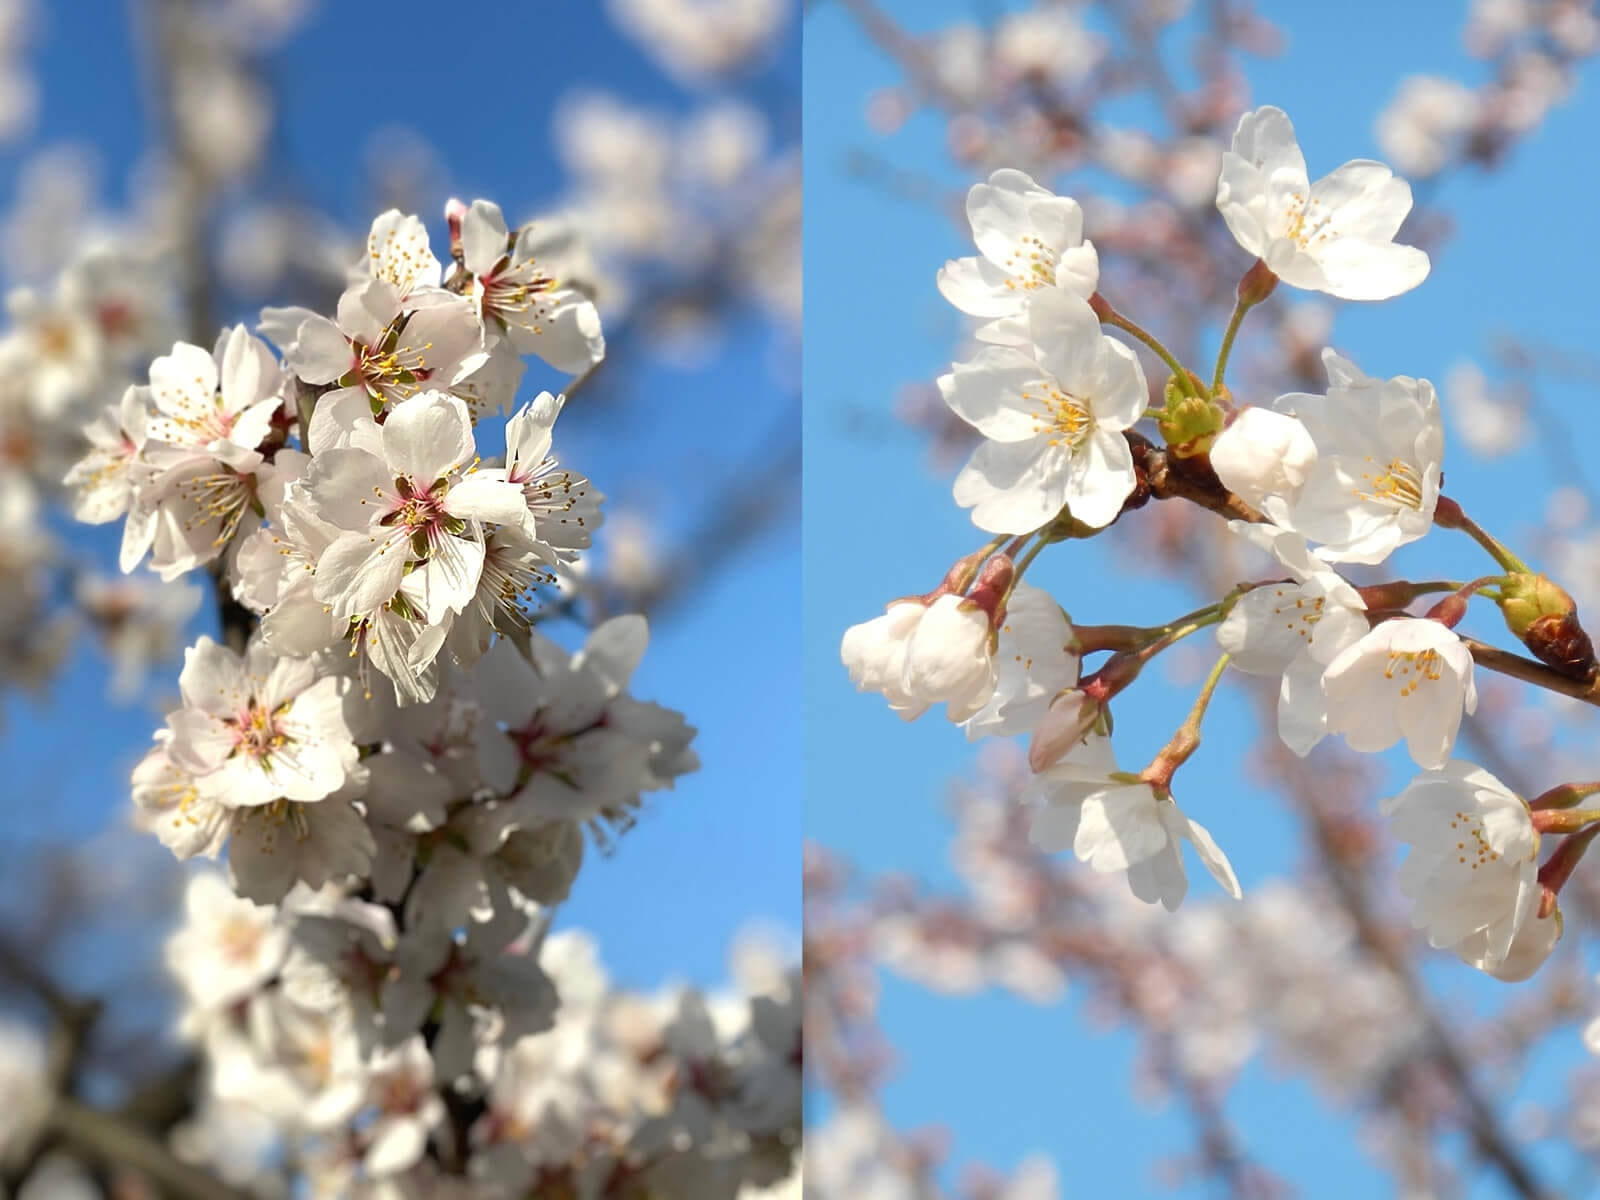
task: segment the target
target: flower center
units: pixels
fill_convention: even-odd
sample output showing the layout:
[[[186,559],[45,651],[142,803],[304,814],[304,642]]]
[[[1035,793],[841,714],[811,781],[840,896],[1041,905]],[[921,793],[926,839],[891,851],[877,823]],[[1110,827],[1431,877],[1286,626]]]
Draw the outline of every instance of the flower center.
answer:
[[[1048,435],[1050,445],[1076,449],[1094,428],[1094,419],[1085,401],[1058,388],[1053,382],[1040,382],[1023,389],[1021,398],[1032,403],[1035,435]]]
[[[544,295],[557,286],[557,280],[539,273],[529,262],[521,266],[504,270],[479,278],[484,294],[484,305],[497,312],[524,312],[543,303]]]
[[[1294,193],[1290,204],[1285,214],[1285,228],[1284,237],[1294,242],[1303,250],[1310,250],[1313,244],[1328,241],[1338,236],[1337,230],[1332,227],[1332,214],[1321,207],[1315,198],[1308,199],[1300,193]]]
[[[1485,836],[1482,821],[1476,816],[1460,810],[1453,814],[1450,828],[1456,831],[1464,839],[1456,844],[1458,855],[1458,864],[1469,864],[1474,872],[1481,866],[1502,859],[1501,852],[1493,848]]]
[[[1002,267],[1012,276],[1006,283],[1007,289],[1029,291],[1055,286],[1059,255],[1055,248],[1032,234],[1021,236]]]
[[[252,700],[251,704],[227,721],[233,728],[235,743],[234,753],[253,758],[265,766],[273,754],[288,744],[289,739],[277,725],[277,718],[288,712],[289,704],[285,703],[275,711],[269,711],[258,702]]]
[[[181,482],[175,489],[177,497],[193,508],[195,513],[184,520],[183,527],[185,532],[213,521],[217,524],[217,531],[212,541],[212,546],[221,547],[230,541],[240,522],[245,511],[255,500],[254,479],[224,467],[216,472],[191,476]]]
[[[1416,693],[1423,681],[1438,682],[1443,676],[1443,660],[1436,650],[1428,649],[1421,651],[1390,651],[1388,665],[1384,673],[1385,679],[1401,681],[1400,696],[1404,698]]]
[[[1279,603],[1275,603],[1273,610],[1275,616],[1286,619],[1284,627],[1309,643],[1312,639],[1314,627],[1322,618],[1325,601],[1324,597],[1307,598],[1297,595],[1289,603],[1285,589],[1276,589],[1274,594]]]
[[[232,917],[224,922],[219,932],[219,944],[221,956],[229,963],[238,964],[248,962],[256,953],[262,939],[263,927],[255,922],[243,917]]]
[[[1381,472],[1371,470],[1361,473],[1362,486],[1353,489],[1358,498],[1375,501],[1396,508],[1408,508],[1421,511],[1423,499],[1421,474],[1411,463],[1395,458],[1384,466]],[[1370,465],[1375,463],[1369,454],[1364,461]]]

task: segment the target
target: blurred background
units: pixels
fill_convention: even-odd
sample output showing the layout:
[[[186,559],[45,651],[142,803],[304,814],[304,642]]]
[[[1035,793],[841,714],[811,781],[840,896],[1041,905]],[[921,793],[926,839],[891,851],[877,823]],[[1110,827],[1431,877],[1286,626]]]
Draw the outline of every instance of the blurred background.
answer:
[[[221,325],[254,321],[262,304],[332,308],[376,214],[390,206],[421,215],[442,255],[446,199],[492,198],[512,221],[565,213],[584,231],[593,260],[584,280],[602,311],[609,355],[557,425],[556,452],[609,497],[576,615],[547,623],[545,633],[576,648],[587,624],[613,612],[645,611],[653,638],[633,691],[684,712],[697,729],[701,771],[651,800],[637,827],[581,878],[556,927],[590,930],[613,981],[625,989],[726,982],[731,950],[745,938],[796,953],[800,781],[772,765],[797,758],[799,393],[800,213],[799,11],[786,0],[724,5],[715,20],[688,2],[563,0],[520,6],[399,2],[375,6],[295,0],[100,0],[81,6],[0,1],[0,264],[10,314],[0,335],[0,733],[0,1015],[0,1083],[25,1070],[55,1001],[101,1008],[84,1062],[85,1094],[105,1105],[173,1080],[172,995],[158,952],[175,919],[186,871],[152,838],[129,828],[128,773],[174,700],[182,647],[217,627],[215,597],[199,585],[116,571],[117,525],[78,526],[61,507],[60,476],[82,450],[82,426],[180,336],[209,346]],[[532,362],[518,402],[565,379]],[[110,274],[93,311],[74,306],[87,278]]]
[[[805,630],[807,1190],[820,1197],[1579,1197],[1600,1194],[1600,1079],[1579,1034],[1600,1007],[1592,945],[1600,871],[1586,862],[1562,896],[1566,937],[1534,981],[1506,986],[1432,950],[1411,931],[1376,805],[1416,771],[1402,751],[1358,759],[1327,742],[1303,762],[1275,743],[1271,690],[1230,674],[1206,720],[1204,747],[1179,775],[1176,794],[1228,852],[1246,891],[1241,904],[1226,898],[1190,857],[1191,891],[1178,915],[1145,908],[1117,877],[1032,852],[1016,797],[1028,775],[1020,746],[969,743],[936,712],[906,727],[875,694],[856,695],[838,658],[841,633],[896,598],[933,589],[951,563],[986,540],[949,496],[970,443],[932,381],[972,350],[969,324],[935,290],[937,268],[973,249],[963,209],[967,187],[1006,165],[1080,201],[1102,262],[1101,293],[1192,363],[1211,364],[1246,258],[1213,206],[1220,155],[1244,109],[1274,103],[1290,114],[1314,179],[1353,157],[1380,157],[1413,183],[1417,205],[1400,239],[1429,249],[1433,273],[1413,292],[1378,306],[1343,305],[1283,287],[1247,320],[1229,377],[1241,402],[1327,388],[1318,353],[1333,344],[1373,375],[1429,377],[1443,397],[1448,493],[1571,591],[1590,615],[1600,606],[1593,446],[1600,363],[1594,356],[1593,132],[1600,115],[1591,66],[1600,31],[1592,3],[1520,0],[1319,5],[1168,0],[815,0],[805,30],[806,265],[813,297],[805,337]],[[1261,573],[1208,512],[1153,502],[1098,539],[1054,547],[1028,575],[1085,623],[1160,624]],[[1479,672],[1480,709],[1457,750],[1528,793],[1595,774],[1593,709]],[[1136,771],[1186,714],[1216,650],[1201,636],[1163,657],[1116,706],[1119,762]],[[1481,552],[1462,536],[1439,533],[1395,556],[1405,578],[1471,577]],[[1473,611],[1473,635],[1512,646],[1494,611]]]

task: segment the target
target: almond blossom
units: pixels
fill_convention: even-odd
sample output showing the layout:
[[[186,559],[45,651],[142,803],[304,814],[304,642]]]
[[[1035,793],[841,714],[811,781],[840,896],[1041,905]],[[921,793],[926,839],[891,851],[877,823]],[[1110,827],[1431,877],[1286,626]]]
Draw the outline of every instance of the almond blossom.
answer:
[[[519,354],[535,354],[558,369],[576,374],[599,362],[606,352],[598,314],[591,300],[554,275],[556,259],[565,256],[570,233],[559,225],[530,224],[510,234],[499,207],[488,200],[476,200],[460,215],[460,236],[464,266],[471,278],[471,296],[475,311],[487,327],[503,334]]]
[[[306,481],[306,494],[320,516],[343,530],[317,559],[315,595],[339,618],[360,621],[394,599],[409,568],[418,568],[423,608],[430,623],[440,620],[444,612],[460,612],[474,596],[483,557],[480,521],[520,524],[526,511],[520,490],[505,482],[470,474],[476,455],[470,416],[460,398],[430,390],[393,407],[381,428],[373,427],[365,445],[330,449],[317,455]]]
[[[375,277],[351,285],[338,300],[337,321],[306,310],[264,310],[262,330],[278,344],[295,376],[311,385],[336,385],[319,397],[306,434],[308,449],[314,453],[343,443],[342,433],[356,418],[416,396],[424,390],[450,386],[481,365],[481,338],[465,311],[465,301],[449,300],[406,313],[407,300],[392,283]]]
[[[186,706],[167,717],[173,736],[169,751],[175,762],[194,775],[201,794],[231,807],[254,807],[282,799],[306,802],[321,800],[353,781],[364,781],[364,771],[344,718],[343,697],[348,681],[320,674],[311,660],[275,657],[259,639],[251,644],[243,657],[205,636],[187,651],[179,685]]]
[[[565,397],[543,392],[507,420],[505,435],[507,453],[504,467],[486,469],[483,477],[503,480],[521,488],[527,511],[526,533],[536,541],[550,546],[558,558],[570,557],[573,551],[587,548],[602,520],[601,505],[604,498],[584,476],[561,466],[551,452],[553,426],[564,405]]]

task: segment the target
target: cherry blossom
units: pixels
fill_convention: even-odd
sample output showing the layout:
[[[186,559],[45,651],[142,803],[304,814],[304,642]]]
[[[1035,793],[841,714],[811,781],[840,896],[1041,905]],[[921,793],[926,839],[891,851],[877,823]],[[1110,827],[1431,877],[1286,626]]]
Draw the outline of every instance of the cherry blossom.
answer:
[[[965,206],[980,255],[950,261],[938,274],[939,291],[962,312],[989,320],[978,332],[979,339],[1006,344],[1026,344],[1029,334],[1024,319],[1029,302],[1040,293],[1060,288],[1086,301],[1096,290],[1099,275],[1095,246],[1083,239],[1083,212],[1074,199],[1055,196],[1021,171],[1007,168],[994,172],[987,182],[972,186]]]
[[[1322,678],[1328,732],[1342,734],[1352,749],[1369,753],[1383,750],[1403,739],[1414,760],[1422,767],[1439,770],[1449,760],[1464,713],[1471,714],[1478,704],[1472,655],[1456,634],[1438,621],[1402,618],[1383,622],[1338,653],[1325,667]]]
[[[954,413],[985,437],[955,482],[956,503],[973,509],[974,525],[994,533],[1030,533],[1056,517],[1065,507],[1075,519],[1097,528],[1111,523],[1136,484],[1131,455],[1122,433],[1140,418],[1149,400],[1143,369],[1131,349],[1101,333],[1099,320],[1085,301],[1059,288],[1036,296],[1026,310],[1032,347],[992,346],[938,379],[941,394]]]
[[[1414,901],[1413,925],[1427,931],[1430,945],[1454,949],[1484,970],[1505,964],[1524,926],[1533,919],[1541,896],[1537,878],[1539,839],[1526,803],[1486,770],[1466,761],[1450,760],[1417,776],[1403,791],[1381,803],[1396,838],[1412,847],[1399,872],[1400,887]],[[1539,922],[1547,932],[1555,922]]]
[[[1052,854],[1070,848],[1076,857],[1099,873],[1127,871],[1130,890],[1141,900],[1176,911],[1187,892],[1187,879],[1182,860],[1181,843],[1189,841],[1216,882],[1236,899],[1242,894],[1230,863],[1205,828],[1188,818],[1169,795],[1159,795],[1149,784],[1131,776],[1119,776],[1107,739],[1093,739],[1078,753],[1038,774],[1023,796],[1032,811],[1031,839],[1041,849]]]
[[[1430,263],[1425,252],[1393,241],[1412,205],[1411,188],[1382,163],[1354,159],[1312,184],[1289,117],[1280,109],[1268,106],[1246,113],[1240,120],[1229,151],[1223,155],[1216,199],[1218,208],[1238,243],[1289,285],[1354,300],[1384,300],[1414,288],[1427,276]]]

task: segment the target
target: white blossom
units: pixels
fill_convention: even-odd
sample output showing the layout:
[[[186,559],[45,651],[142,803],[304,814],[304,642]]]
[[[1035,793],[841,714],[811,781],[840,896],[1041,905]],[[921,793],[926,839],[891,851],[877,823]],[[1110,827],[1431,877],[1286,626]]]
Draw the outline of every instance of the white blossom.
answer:
[[[1216,204],[1237,242],[1289,285],[1354,300],[1383,300],[1412,289],[1426,277],[1430,263],[1424,251],[1392,241],[1413,204],[1409,186],[1382,163],[1353,159],[1312,185],[1289,118],[1276,107],[1262,107],[1242,116],[1228,152],[1224,153]]]
[[[1230,863],[1205,828],[1187,817],[1170,795],[1158,795],[1150,784],[1119,774],[1107,739],[1092,739],[1083,750],[1035,776],[1022,797],[1032,810],[1031,841],[1048,854],[1071,848],[1076,857],[1099,873],[1126,871],[1131,892],[1146,903],[1160,903],[1170,911],[1176,911],[1187,892],[1187,879],[1182,860],[1181,843],[1189,841],[1216,882],[1236,899],[1242,894]]]
[[[1369,632],[1365,603],[1356,590],[1332,569],[1308,552],[1304,538],[1292,532],[1236,521],[1228,526],[1237,535],[1272,554],[1290,575],[1292,582],[1264,584],[1240,596],[1217,630],[1218,643],[1230,656],[1230,665],[1249,674],[1279,676],[1278,733],[1286,745],[1297,754],[1305,756],[1327,731],[1327,703],[1323,689],[1323,674],[1330,662]]]
[[[992,533],[1028,534],[1055,518],[1065,507],[1077,521],[1098,528],[1113,521],[1136,484],[1131,452],[1121,433],[1136,424],[1148,404],[1148,388],[1138,358],[1127,346],[1104,335],[1088,303],[1062,288],[1037,294],[1025,314],[1032,341],[1030,347],[990,346],[939,379],[940,392],[951,409],[985,438],[956,479],[954,493],[958,505],[972,509],[973,524]]]
[[[1383,622],[1332,658],[1322,674],[1327,731],[1342,734],[1352,749],[1368,753],[1384,750],[1403,739],[1413,759],[1425,769],[1441,769],[1449,760],[1464,713],[1474,712],[1477,702],[1472,654],[1458,636],[1440,622],[1424,619],[1400,618]]]
[[[1402,792],[1381,802],[1395,837],[1412,848],[1399,870],[1400,889],[1414,901],[1413,926],[1426,930],[1431,946],[1452,948],[1481,969],[1491,970],[1505,963],[1525,924],[1534,917],[1542,892],[1537,880],[1539,839],[1527,803],[1482,767],[1459,760],[1449,760],[1417,776]]]
[[[1086,301],[1098,287],[1099,265],[1094,245],[1083,240],[1083,211],[1074,199],[1054,195],[1021,171],[1007,168],[995,171],[986,183],[975,184],[968,192],[966,209],[979,255],[953,260],[940,270],[937,283],[942,294],[962,312],[989,320],[977,333],[981,340],[1020,345],[1028,340],[1028,327],[1024,320],[1030,300],[1059,288]]]

